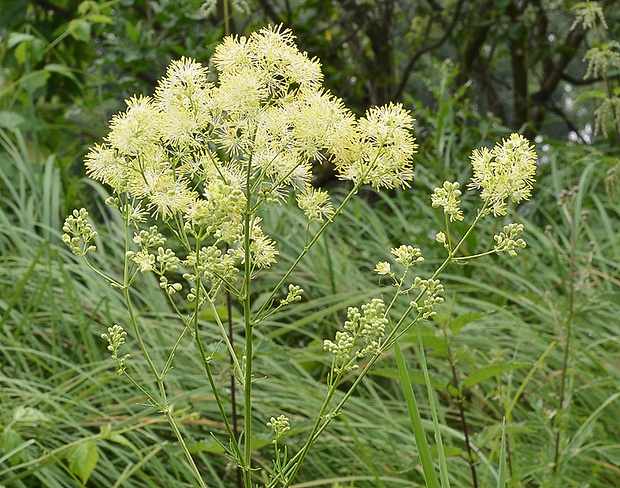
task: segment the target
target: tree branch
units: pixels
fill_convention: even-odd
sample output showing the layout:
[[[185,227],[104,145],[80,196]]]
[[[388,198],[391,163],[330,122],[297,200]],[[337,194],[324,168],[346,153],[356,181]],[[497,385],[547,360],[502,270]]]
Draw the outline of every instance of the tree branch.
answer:
[[[448,27],[441,38],[417,51],[410,59],[403,71],[400,83],[397,89],[391,98],[398,100],[401,98],[415,65],[422,55],[439,47],[449,38],[453,31],[460,16],[460,13],[464,0],[458,0],[453,17]]]
[[[541,87],[531,98],[541,100],[547,100],[551,94],[555,89],[562,78],[565,70],[570,62],[575,56],[577,52],[577,48],[585,38],[585,32],[580,28],[576,28],[568,34],[566,40],[562,45],[569,49],[563,49],[562,53],[557,61],[553,65],[547,77],[542,80]]]

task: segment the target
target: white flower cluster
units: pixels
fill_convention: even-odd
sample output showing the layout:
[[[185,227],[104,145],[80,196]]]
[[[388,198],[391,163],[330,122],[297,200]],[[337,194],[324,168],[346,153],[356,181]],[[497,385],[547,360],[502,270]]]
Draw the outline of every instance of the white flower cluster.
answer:
[[[472,182],[468,186],[472,189],[482,189],[480,196],[488,206],[495,216],[506,214],[506,201],[509,197],[514,204],[529,199],[536,169],[537,156],[528,140],[519,134],[513,133],[510,138],[497,145],[490,151],[485,147],[473,151],[470,157],[473,168]]]
[[[106,340],[109,344],[107,348],[112,354],[112,359],[116,361],[119,367],[118,374],[124,373],[127,359],[130,357],[130,353],[123,356],[118,356],[119,348],[125,343],[126,333],[121,325],[115,324],[113,326],[108,328],[108,334],[102,334],[101,337]]]
[[[330,220],[334,213],[328,193],[310,186],[313,165],[331,160],[339,177],[379,188],[406,186],[412,177],[411,157],[417,147],[411,132],[412,117],[401,105],[395,104],[370,109],[364,118],[358,119],[341,102],[322,87],[323,76],[319,62],[297,48],[291,31],[278,27],[267,27],[246,37],[230,36],[217,46],[211,60],[217,74],[193,59],[183,58],[171,63],[152,96],[135,96],[126,101],[127,109],[111,118],[109,135],[88,152],[85,162],[89,176],[112,187],[115,195],[108,200],[136,225],[150,217],[173,229],[186,252],[186,258],[174,256],[171,250],[137,240],[138,250],[127,255],[140,272],[157,271],[160,275],[160,286],[170,294],[178,290],[179,284],[170,283],[162,274],[179,264],[194,267],[187,275],[196,282],[202,279],[228,286],[236,273],[232,270],[250,259],[253,271],[272,266],[278,253],[273,240],[262,231],[258,214],[263,205],[286,200],[289,191],[294,190],[298,204],[310,221]],[[78,255],[95,249],[87,243],[96,235],[79,213],[67,220],[65,240]],[[226,250],[218,253],[211,246]],[[194,246],[189,239],[202,244]]]
[[[335,335],[335,342],[328,340],[324,340],[324,348],[334,356],[334,372],[339,373],[357,369],[356,360],[368,354],[379,354],[382,340],[388,320],[385,316],[385,305],[382,299],[375,298],[369,303],[362,305],[362,312],[356,307],[349,307],[347,313],[347,320],[344,325],[345,331],[337,331]],[[363,344],[354,349],[359,340]]]

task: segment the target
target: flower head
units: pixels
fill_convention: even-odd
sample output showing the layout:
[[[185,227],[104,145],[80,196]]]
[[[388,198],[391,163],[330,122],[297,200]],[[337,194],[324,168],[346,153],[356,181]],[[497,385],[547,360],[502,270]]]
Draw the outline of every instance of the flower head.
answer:
[[[99,235],[88,221],[89,213],[82,207],[80,210],[75,209],[70,216],[67,217],[63,226],[64,233],[62,237],[63,242],[69,246],[73,254],[83,256],[96,250],[96,246],[89,243]]]
[[[597,1],[587,1],[585,2],[580,2],[573,7],[576,11],[575,19],[570,28],[572,32],[580,23],[584,30],[593,29],[598,21],[606,29],[608,28],[602,8]]]
[[[269,423],[268,421],[266,425],[274,430],[275,435],[277,439],[283,435],[290,430],[290,422],[287,416],[282,414],[276,418],[271,416]]]
[[[507,252],[512,257],[517,257],[517,249],[524,249],[526,246],[526,242],[520,237],[524,229],[523,224],[511,223],[503,227],[500,233],[494,236],[495,244],[494,249],[497,253],[502,252]]]
[[[334,211],[329,198],[329,194],[325,191],[316,189],[308,184],[302,191],[297,194],[297,204],[304,212],[309,221],[314,221],[323,222],[324,218],[330,219],[333,215]]]
[[[117,150],[119,154],[124,155],[132,156],[136,155],[157,143],[160,134],[157,125],[158,121],[157,110],[153,105],[150,97],[139,96],[126,100],[127,110],[116,115],[112,119],[110,123],[111,130],[107,137],[111,146]]]
[[[490,151],[485,147],[473,151],[470,157],[473,168],[472,182],[467,186],[471,189],[482,189],[480,195],[494,215],[506,215],[506,201],[509,197],[514,204],[529,199],[536,169],[537,156],[528,140],[518,134],[513,133],[510,138],[497,145]]]
[[[368,109],[365,117],[359,120],[354,140],[342,139],[348,143],[343,147],[338,147],[336,166],[340,177],[357,182],[361,181],[376,188],[385,188],[406,187],[413,176],[411,159],[417,148],[411,129],[413,119],[408,111],[403,108],[401,104],[391,104],[381,107]]]
[[[433,208],[441,206],[444,208],[444,212],[450,219],[450,221],[462,221],[464,217],[459,206],[460,201],[458,199],[462,193],[459,189],[460,185],[458,182],[451,182],[445,181],[442,187],[435,188],[435,189],[431,197]]]

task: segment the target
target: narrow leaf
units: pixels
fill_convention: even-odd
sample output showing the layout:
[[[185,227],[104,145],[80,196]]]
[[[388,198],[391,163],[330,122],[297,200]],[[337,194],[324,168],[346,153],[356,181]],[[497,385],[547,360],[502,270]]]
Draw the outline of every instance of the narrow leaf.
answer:
[[[457,334],[461,329],[470,323],[489,314],[481,312],[481,313],[470,313],[462,314],[458,316],[451,322],[449,327],[453,334]]]
[[[7,44],[7,48],[10,49],[19,44],[23,42],[35,40],[35,36],[31,34],[22,33],[18,32],[11,32],[8,37]]]
[[[463,385],[465,388],[469,388],[487,379],[506,371],[521,368],[531,365],[528,363],[516,363],[512,364],[502,363],[497,363],[484,366],[476,370],[463,381]]]
[[[607,94],[603,91],[596,90],[593,90],[582,93],[576,98],[575,103],[578,103],[585,99],[589,99],[594,98],[599,99],[603,99],[607,97]]]
[[[422,422],[417,404],[411,384],[405,360],[397,340],[394,344],[395,355],[408,409],[411,423],[426,482],[426,486],[430,488],[439,488],[439,481],[434,467],[430,450],[423,427]]]

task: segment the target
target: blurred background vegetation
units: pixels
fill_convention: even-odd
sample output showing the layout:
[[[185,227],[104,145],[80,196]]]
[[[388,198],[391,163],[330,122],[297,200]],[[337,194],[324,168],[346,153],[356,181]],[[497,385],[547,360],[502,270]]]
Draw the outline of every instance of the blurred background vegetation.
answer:
[[[256,424],[284,411],[291,419],[292,429],[285,441],[293,451],[300,445],[320,402],[328,360],[321,345],[346,318],[346,306],[359,305],[381,292],[371,269],[399,244],[421,247],[432,270],[442,254],[433,238],[444,218],[429,206],[430,191],[445,179],[468,182],[470,151],[519,131],[536,143],[540,164],[533,200],[508,216],[526,224],[527,249],[516,259],[492,258],[451,268],[445,278],[446,304],[423,332],[444,431],[453,486],[496,486],[502,418],[507,417],[510,486],[620,487],[620,343],[620,205],[616,197],[620,176],[619,108],[620,13],[616,0],[598,2],[607,25],[574,23],[583,2],[564,0],[235,0],[227,23],[223,3],[198,0],[0,1],[0,487],[194,486],[170,429],[116,373],[101,335],[111,323],[124,323],[121,299],[63,247],[60,238],[62,221],[73,208],[86,206],[98,217],[98,266],[120,271],[119,223],[102,207],[106,189],[85,177],[82,159],[88,147],[106,135],[108,121],[132,94],[150,94],[171,59],[189,56],[207,64],[216,44],[228,33],[243,35],[270,22],[292,28],[301,49],[322,60],[326,87],[360,115],[371,106],[395,100],[414,112],[419,149],[414,187],[409,191],[365,195],[350,207],[301,266],[294,279],[308,292],[300,306],[280,313],[258,331]],[[295,486],[366,487],[424,486],[393,357],[387,355],[312,453]],[[188,342],[172,375],[175,407],[209,486],[236,487],[235,470],[213,437],[223,433],[211,392],[196,375],[198,358]],[[155,283],[146,276],[138,297],[146,338],[155,350],[165,347],[178,328]],[[284,206],[266,217],[266,227],[281,245],[281,263],[260,281],[266,290],[303,244],[297,230],[301,217],[294,207]],[[466,253],[487,245],[503,223],[494,220],[468,239]],[[598,48],[611,52],[606,69],[588,74],[584,55]],[[270,469],[270,433],[256,441],[256,463]],[[413,371],[418,371],[414,337],[402,338]],[[338,188],[328,167],[317,170],[316,184]],[[229,385],[228,361],[223,352],[218,362],[222,389]],[[475,483],[464,442],[465,428],[474,446]],[[215,346],[219,332],[206,314],[202,325]],[[136,354],[131,366],[138,372],[145,367]],[[421,389],[421,374],[415,372],[411,380]],[[427,406],[422,388],[417,400]],[[473,208],[471,195],[462,204]]]

